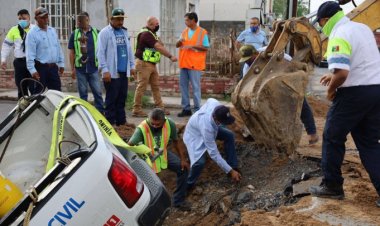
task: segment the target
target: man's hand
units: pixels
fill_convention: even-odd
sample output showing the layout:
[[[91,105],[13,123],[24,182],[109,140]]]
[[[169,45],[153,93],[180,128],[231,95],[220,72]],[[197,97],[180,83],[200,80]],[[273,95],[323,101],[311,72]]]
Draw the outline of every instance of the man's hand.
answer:
[[[172,61],[170,62],[177,62],[178,60],[179,59],[175,56],[171,56],[169,59]]]
[[[181,170],[183,171],[185,168],[189,173],[190,169],[190,163],[189,165],[188,161],[184,160],[181,160]]]
[[[62,67],[60,67],[59,70],[59,75],[62,76],[64,72],[64,68]]]
[[[6,62],[2,62],[1,65],[1,69],[6,70],[7,66]]]
[[[71,76],[74,81],[76,78],[76,72],[75,67],[73,70],[72,68]]]
[[[39,74],[40,73],[36,72],[32,74],[32,77],[37,80],[41,79],[40,78]]]
[[[241,179],[241,174],[235,170],[232,169],[229,173],[231,177],[232,180],[236,182],[239,182]]]
[[[107,83],[111,82],[111,74],[109,72],[105,72],[103,75],[103,81]]]
[[[333,74],[325,74],[325,76],[324,74],[320,80],[320,83],[324,86],[329,86],[332,78]]]
[[[334,89],[328,89],[327,92],[327,96],[326,97],[329,101],[333,101],[334,97],[335,99],[336,94],[336,90]]]

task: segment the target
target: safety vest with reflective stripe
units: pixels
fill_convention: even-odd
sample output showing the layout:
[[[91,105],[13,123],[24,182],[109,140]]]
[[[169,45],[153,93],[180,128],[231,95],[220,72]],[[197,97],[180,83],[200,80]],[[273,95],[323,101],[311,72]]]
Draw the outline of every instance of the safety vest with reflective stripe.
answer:
[[[191,39],[190,40],[188,34],[189,28],[187,28],[183,31],[181,36],[183,39],[182,45],[179,50],[179,67],[194,70],[203,70],[205,69],[206,55],[206,51],[198,51],[193,49],[187,48],[190,46],[202,46],[203,40],[207,32],[206,30],[198,26],[193,35]]]
[[[82,33],[79,28],[74,31],[74,39],[75,57],[75,67],[82,67],[81,61],[82,55],[80,48],[81,45],[79,39],[80,38]],[[95,29],[91,28],[92,35],[94,44],[94,51],[96,54],[97,44],[98,33],[97,29]],[[98,65],[98,61],[95,55],[95,62],[96,68]]]
[[[165,122],[162,128],[160,147],[163,151],[162,155],[153,162],[152,163],[152,168],[156,173],[160,173],[161,169],[166,169],[168,164],[167,157],[167,146],[170,138],[171,130],[170,124],[168,119],[166,118]],[[155,156],[155,152],[154,148],[156,147],[156,143],[154,139],[148,123],[146,119],[138,126],[141,130],[144,138],[144,144],[150,148],[152,156]]]
[[[158,63],[160,60],[161,56],[160,52],[159,52],[154,48],[145,48],[142,55],[143,61],[154,63]],[[159,40],[158,36],[154,33],[148,29],[146,28],[142,28],[140,32],[139,32],[137,37],[137,41],[136,43],[140,42],[139,41],[140,34],[144,32],[150,32],[157,41]]]

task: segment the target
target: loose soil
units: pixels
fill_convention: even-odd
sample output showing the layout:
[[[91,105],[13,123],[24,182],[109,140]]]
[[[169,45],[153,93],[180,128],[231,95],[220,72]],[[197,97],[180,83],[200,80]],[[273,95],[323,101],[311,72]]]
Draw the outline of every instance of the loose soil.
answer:
[[[345,181],[344,187],[346,198],[340,201],[312,197],[306,192],[309,185],[319,183],[321,175],[320,165],[321,151],[321,140],[313,146],[308,146],[308,137],[304,131],[296,155],[288,157],[256,146],[252,139],[246,138],[241,134],[244,129],[241,121],[237,120],[238,124],[230,128],[236,133],[236,147],[243,178],[239,184],[233,183],[212,160],[208,160],[196,187],[186,199],[192,203],[192,212],[183,212],[173,208],[164,223],[165,226],[188,225],[238,225],[242,226],[263,225],[380,225],[380,208],[375,208],[375,202],[378,197],[363,166],[361,165],[356,148],[349,135],[346,145],[346,155],[342,170]],[[308,96],[308,101],[312,108],[314,114],[319,136],[321,139],[326,115],[329,105],[328,101]],[[165,170],[158,175],[170,191],[174,191],[176,177],[175,173]],[[294,192],[292,183],[299,182],[304,174],[311,178],[301,191]],[[118,132],[124,139],[128,139],[135,129],[131,127],[118,127]],[[186,121],[181,118],[180,131],[182,132]],[[143,119],[131,119],[136,125]],[[219,143],[220,151],[224,148]]]

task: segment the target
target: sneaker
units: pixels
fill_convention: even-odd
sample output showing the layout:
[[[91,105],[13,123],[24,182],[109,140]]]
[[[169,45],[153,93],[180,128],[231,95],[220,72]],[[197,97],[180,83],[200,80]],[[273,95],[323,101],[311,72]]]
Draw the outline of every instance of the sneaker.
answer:
[[[179,114],[176,116],[181,117],[191,116],[192,114],[191,110],[182,110],[182,112],[178,113]]]
[[[147,117],[148,115],[148,114],[141,110],[139,111],[133,111],[132,114],[133,117]]]
[[[338,186],[334,188],[330,187],[327,186],[326,183],[322,182],[321,185],[317,186],[311,186],[309,190],[312,196],[326,198],[336,199],[340,200],[344,199],[344,192],[342,186]]]
[[[379,207],[380,209],[380,200],[379,198],[376,202],[377,207]]]
[[[191,203],[187,201],[183,201],[182,203],[174,205],[174,209],[175,208],[181,211],[191,211],[191,207],[192,207]]]

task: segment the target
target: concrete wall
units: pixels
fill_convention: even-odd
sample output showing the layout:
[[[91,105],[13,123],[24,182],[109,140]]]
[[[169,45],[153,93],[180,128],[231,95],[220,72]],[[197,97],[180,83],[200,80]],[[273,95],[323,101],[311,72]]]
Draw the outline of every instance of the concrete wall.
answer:
[[[210,21],[214,20],[219,21],[243,21],[247,20],[247,10],[260,8],[261,0],[201,0],[200,3],[200,15],[201,15],[200,19]],[[272,0],[267,0],[265,6],[265,12],[269,12],[272,5]]]

